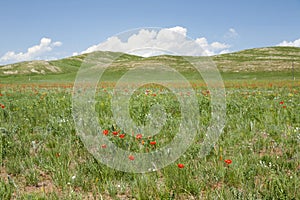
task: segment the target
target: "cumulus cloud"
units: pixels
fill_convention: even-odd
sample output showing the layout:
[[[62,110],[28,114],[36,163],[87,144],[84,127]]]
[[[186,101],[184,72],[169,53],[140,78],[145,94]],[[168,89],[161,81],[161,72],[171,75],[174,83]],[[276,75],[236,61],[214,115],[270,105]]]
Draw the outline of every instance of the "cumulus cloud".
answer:
[[[203,38],[198,38],[194,41],[204,50],[204,55],[213,55],[218,53],[218,54],[222,52],[223,51],[227,50],[230,46],[230,45],[218,42],[214,42],[210,44],[208,42],[206,38],[202,37]]]
[[[176,27],[160,29],[142,29],[137,32],[132,33],[130,36],[123,40],[116,36],[110,37],[106,41],[96,45],[91,46],[81,53],[89,53],[95,51],[106,51],[123,52],[146,57],[155,55],[166,54],[172,54],[192,56],[198,56],[213,55],[218,54],[222,52],[228,51],[229,45],[224,43],[216,42],[209,43],[206,38],[200,37],[195,39],[191,39],[187,37],[187,29],[183,27],[177,26]]]
[[[296,47],[300,47],[300,38],[298,39],[297,39],[293,41],[285,41],[285,40],[278,44],[277,46],[287,46]]]
[[[26,52],[21,52],[17,53],[13,51],[10,51],[3,55],[0,59],[0,63],[11,63],[15,62],[26,61],[30,60],[39,59],[44,56],[44,54],[53,50],[53,48],[58,47],[62,45],[62,43],[58,41],[54,42],[49,38],[43,38],[40,40],[40,44],[28,48]]]

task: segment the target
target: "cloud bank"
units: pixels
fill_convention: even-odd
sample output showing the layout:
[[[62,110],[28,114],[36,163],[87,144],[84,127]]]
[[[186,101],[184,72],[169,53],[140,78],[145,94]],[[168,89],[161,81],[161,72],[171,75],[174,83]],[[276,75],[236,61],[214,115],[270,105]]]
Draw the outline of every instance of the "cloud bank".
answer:
[[[216,42],[209,43],[205,37],[200,37],[193,40],[187,37],[187,29],[183,27],[177,26],[176,27],[160,29],[141,29],[137,32],[133,33],[124,40],[120,39],[117,35],[109,38],[104,42],[92,46],[80,53],[89,53],[95,51],[108,51],[121,52],[133,54],[146,57],[155,55],[166,54],[174,54],[190,56],[204,56],[225,53],[229,51],[230,45],[224,43]],[[76,51],[73,55],[77,55]]]
[[[58,41],[54,42],[49,38],[45,38],[45,37],[40,40],[40,44],[28,48],[26,52],[21,52],[17,53],[13,51],[10,51],[3,55],[0,59],[0,63],[9,63],[25,61],[37,59],[39,59],[44,56],[46,55],[44,54],[53,50],[53,48],[58,47],[62,45],[62,43]]]
[[[300,38],[298,39],[297,39],[293,41],[285,41],[285,40],[278,44],[277,46],[287,46],[296,47],[300,47]]]

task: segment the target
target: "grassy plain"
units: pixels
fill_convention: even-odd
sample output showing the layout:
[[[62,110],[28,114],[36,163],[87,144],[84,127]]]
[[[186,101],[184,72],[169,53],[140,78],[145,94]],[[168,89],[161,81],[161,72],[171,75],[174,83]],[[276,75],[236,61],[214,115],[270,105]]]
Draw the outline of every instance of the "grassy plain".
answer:
[[[182,72],[192,84],[196,94],[200,113],[200,128],[193,143],[177,161],[162,169],[141,174],[124,172],[109,168],[94,158],[86,149],[76,132],[72,114],[72,88],[76,73],[70,69],[70,73],[54,74],[39,74],[2,76],[0,88],[0,114],[1,154],[0,199],[300,199],[300,75],[298,71],[294,72],[295,80],[293,80],[291,70],[268,72],[264,71],[246,72],[221,72],[226,88],[226,123],[223,133],[206,158],[199,158],[199,151],[211,116],[210,109],[210,94],[205,85],[194,72],[187,71]],[[99,124],[108,132],[107,137],[122,149],[130,147],[133,151],[144,152],[155,151],[171,140],[178,129],[177,118],[181,116],[179,103],[169,90],[153,85],[146,85],[135,92],[131,99],[130,112],[135,123],[144,123],[151,106],[159,103],[163,105],[169,117],[166,126],[159,134],[151,138],[143,137],[143,133],[128,133],[114,125],[111,101],[114,85],[123,72],[118,72],[109,72],[97,90],[95,109],[99,116]],[[183,88],[180,92],[184,97],[189,95]],[[101,130],[98,134],[104,134]],[[100,148],[106,148],[105,144]]]

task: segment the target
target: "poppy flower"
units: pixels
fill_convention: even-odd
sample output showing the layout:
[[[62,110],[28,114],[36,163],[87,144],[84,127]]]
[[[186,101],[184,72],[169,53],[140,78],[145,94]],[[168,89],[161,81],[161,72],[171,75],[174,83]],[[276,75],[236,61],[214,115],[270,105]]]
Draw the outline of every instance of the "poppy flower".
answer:
[[[178,166],[178,168],[184,168],[184,164],[179,163]]]
[[[156,141],[152,141],[151,140],[150,145],[156,145]]]
[[[0,104],[1,108],[4,109],[6,107],[2,104]]]
[[[284,103],[284,101],[282,101],[281,100],[280,105],[283,105]]]
[[[231,165],[232,161],[233,160],[228,159],[224,160],[225,163],[229,165],[230,163]]]
[[[134,160],[135,159],[133,155],[129,155],[129,157],[127,157],[131,160]]]
[[[106,129],[107,130],[103,130],[103,134],[106,135],[110,134],[108,133],[110,132]]]
[[[102,148],[106,148],[107,146],[108,145],[104,144],[100,147]]]
[[[136,139],[142,139],[142,134],[137,134],[136,137]]]
[[[119,136],[122,140],[125,136],[125,134],[120,134]]]
[[[284,109],[288,107],[287,106],[283,106]]]
[[[117,131],[113,131],[112,134],[116,136],[117,134],[118,136],[118,132]]]

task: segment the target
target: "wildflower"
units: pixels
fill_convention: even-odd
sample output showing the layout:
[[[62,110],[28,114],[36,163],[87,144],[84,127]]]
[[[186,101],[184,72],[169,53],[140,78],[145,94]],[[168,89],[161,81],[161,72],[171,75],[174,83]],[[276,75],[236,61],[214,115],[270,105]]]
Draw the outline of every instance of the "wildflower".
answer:
[[[156,141],[152,141],[151,140],[150,145],[156,145]]]
[[[0,104],[1,108],[4,109],[6,107],[2,104]]]
[[[283,105],[284,103],[284,101],[280,101],[280,105]]]
[[[133,155],[129,155],[129,157],[127,157],[131,160],[134,160],[135,159]]]
[[[286,107],[288,106],[283,106],[284,109],[288,108]]]
[[[100,147],[102,148],[106,148],[107,146],[108,145],[104,144]]]
[[[137,134],[136,137],[136,139],[142,139],[142,134]]]
[[[125,134],[122,134],[118,136],[121,138],[122,140],[125,136]]]
[[[232,160],[228,159],[224,160],[224,162],[228,165],[232,163]]]
[[[109,132],[106,128],[104,131],[103,129],[103,134],[106,135],[110,134],[109,133]]]
[[[178,168],[184,168],[184,164],[179,163],[178,166]]]
[[[113,131],[112,134],[116,136],[117,134],[118,136],[118,132],[117,131]]]

